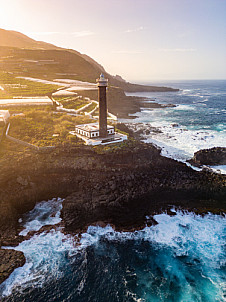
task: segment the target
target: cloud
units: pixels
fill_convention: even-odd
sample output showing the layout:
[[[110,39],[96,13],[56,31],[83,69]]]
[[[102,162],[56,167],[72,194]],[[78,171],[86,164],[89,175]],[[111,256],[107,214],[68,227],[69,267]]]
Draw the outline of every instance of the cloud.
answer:
[[[31,34],[40,35],[50,35],[61,34],[65,34],[61,32],[30,32],[27,34],[33,35]]]
[[[159,51],[166,52],[193,52],[197,51],[196,49],[192,48],[162,48],[164,49],[159,49]]]
[[[123,32],[128,33],[136,32],[144,30],[144,27],[142,26],[139,27],[134,29],[129,29]]]
[[[83,37],[88,36],[96,34],[95,33],[91,31],[79,31],[77,32],[73,32],[72,35],[76,37]]]
[[[61,35],[70,35],[76,37],[83,37],[92,35],[96,34],[94,32],[86,30],[82,30],[84,31],[70,32],[31,32],[27,34],[32,35]]]
[[[114,50],[116,51],[112,51],[112,53],[117,54],[140,54],[144,52],[141,51],[127,50]]]

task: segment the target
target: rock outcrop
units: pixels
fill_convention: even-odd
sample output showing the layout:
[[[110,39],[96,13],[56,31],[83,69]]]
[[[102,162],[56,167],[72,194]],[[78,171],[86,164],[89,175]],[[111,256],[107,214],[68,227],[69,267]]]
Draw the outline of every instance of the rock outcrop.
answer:
[[[226,194],[226,179],[223,175],[212,174],[205,172],[196,172],[189,168],[184,164],[160,156],[156,150],[156,154],[152,153],[148,146],[142,146],[130,152],[125,152],[119,160],[117,155],[103,156],[103,166],[106,168],[99,173],[91,171],[80,179],[77,191],[73,193],[64,200],[63,205],[62,215],[66,231],[76,232],[85,228],[90,224],[100,221],[113,224],[118,229],[129,230],[143,226],[146,224],[145,216],[166,210],[172,205],[201,213],[210,211],[219,213],[226,210],[223,204]]]
[[[191,162],[197,165],[226,165],[226,148],[222,147],[216,147],[208,149],[203,149],[198,151],[194,153],[194,157],[192,158]]]
[[[23,253],[22,252],[9,249],[0,249],[0,284],[6,279],[10,276],[9,275],[13,272],[13,270],[25,264],[25,257]]]

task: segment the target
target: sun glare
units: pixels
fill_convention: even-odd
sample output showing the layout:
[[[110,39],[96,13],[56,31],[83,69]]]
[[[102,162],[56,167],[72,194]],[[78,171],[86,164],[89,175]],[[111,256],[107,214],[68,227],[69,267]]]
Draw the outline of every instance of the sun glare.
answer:
[[[0,28],[7,29],[12,29],[18,27],[18,20],[19,22],[22,18],[21,14],[19,12],[19,1],[6,1],[0,0]]]

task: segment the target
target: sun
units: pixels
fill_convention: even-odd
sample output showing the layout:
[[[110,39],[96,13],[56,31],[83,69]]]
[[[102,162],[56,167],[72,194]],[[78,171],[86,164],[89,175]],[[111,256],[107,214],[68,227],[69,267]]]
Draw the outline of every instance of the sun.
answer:
[[[12,0],[8,1],[2,0],[0,0],[0,28],[10,30],[12,30],[16,28],[20,28],[23,24],[24,23],[23,6],[23,2],[25,1]]]

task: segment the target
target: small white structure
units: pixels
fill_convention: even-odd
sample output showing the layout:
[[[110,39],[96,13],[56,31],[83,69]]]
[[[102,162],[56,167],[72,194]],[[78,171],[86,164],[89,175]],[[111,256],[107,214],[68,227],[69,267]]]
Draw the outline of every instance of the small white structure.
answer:
[[[88,138],[92,138],[99,137],[99,127],[98,123],[91,123],[89,124],[84,124],[75,126],[75,131],[76,133],[86,137]],[[109,136],[111,136],[115,134],[115,131],[114,126],[107,125],[107,131]]]
[[[8,110],[0,110],[0,122],[2,122],[6,123],[8,119],[10,116],[10,114]]]
[[[87,124],[77,125],[75,127],[75,131],[71,131],[70,134],[75,135],[80,138],[84,141],[86,145],[94,145],[92,146],[101,145],[105,145],[109,144],[122,142],[126,140],[127,140],[127,135],[115,132],[115,130],[114,126],[108,125],[107,124],[107,128],[108,136],[104,138],[99,136],[99,124],[97,123],[89,123],[91,124]]]

